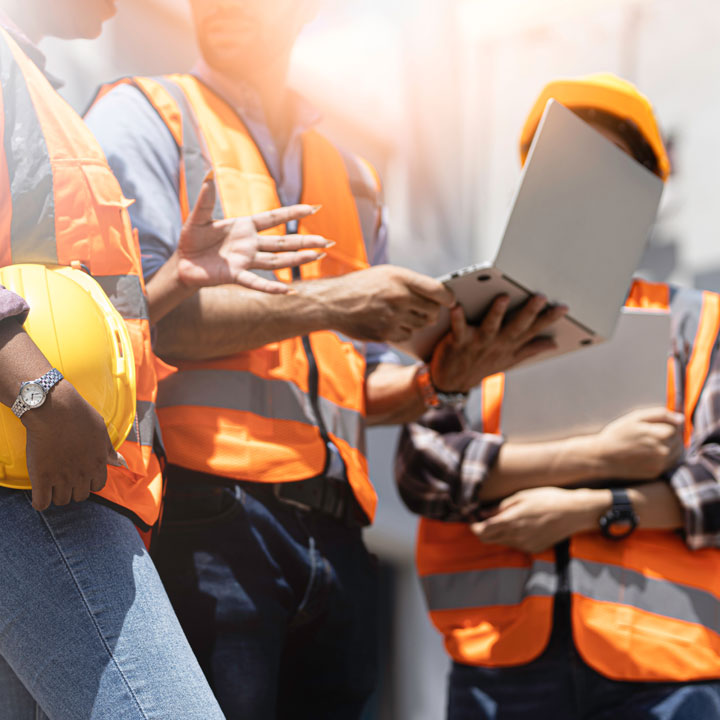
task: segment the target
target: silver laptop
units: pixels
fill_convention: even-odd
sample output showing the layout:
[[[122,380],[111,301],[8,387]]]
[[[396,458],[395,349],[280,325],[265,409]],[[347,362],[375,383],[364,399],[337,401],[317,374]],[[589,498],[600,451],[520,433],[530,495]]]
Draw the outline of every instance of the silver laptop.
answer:
[[[471,266],[440,278],[455,294],[470,323],[479,323],[496,295],[507,292],[511,299],[511,309],[520,306],[533,292],[544,293],[551,303],[566,304],[570,313],[548,330],[559,347],[540,359],[604,341],[611,336],[631,280],[643,252],[657,212],[663,188],[661,179],[645,168],[561,104],[551,99],[546,107],[526,163],[497,256],[493,262]],[[448,312],[443,312],[437,324],[414,333],[411,339],[398,347],[426,360],[449,326]]]
[[[670,313],[623,309],[613,337],[607,342],[555,359],[507,371],[505,378],[505,392],[501,415],[502,433],[511,441],[524,442],[545,441],[597,432],[614,419],[633,410],[666,405],[667,389],[667,363],[670,350]]]

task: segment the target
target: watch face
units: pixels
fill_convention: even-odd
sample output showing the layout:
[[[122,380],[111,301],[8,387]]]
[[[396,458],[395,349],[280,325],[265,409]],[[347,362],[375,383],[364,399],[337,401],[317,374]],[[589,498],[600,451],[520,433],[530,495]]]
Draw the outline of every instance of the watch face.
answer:
[[[20,392],[20,396],[23,401],[28,407],[33,408],[39,407],[45,401],[46,393],[40,384],[31,382],[23,386]]]

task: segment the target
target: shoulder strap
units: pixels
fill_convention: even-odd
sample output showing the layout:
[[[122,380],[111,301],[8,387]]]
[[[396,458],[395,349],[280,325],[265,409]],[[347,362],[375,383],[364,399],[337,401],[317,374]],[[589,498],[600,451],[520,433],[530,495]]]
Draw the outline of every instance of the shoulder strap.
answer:
[[[198,198],[204,179],[213,167],[195,115],[181,87],[175,80],[181,76],[169,75],[153,77],[127,77],[102,87],[97,94],[91,105],[120,84],[132,85],[142,92],[168,128],[179,149],[181,156],[181,163],[179,173],[179,196],[182,219],[185,220]],[[222,206],[217,195],[214,215],[215,219],[223,219]]]

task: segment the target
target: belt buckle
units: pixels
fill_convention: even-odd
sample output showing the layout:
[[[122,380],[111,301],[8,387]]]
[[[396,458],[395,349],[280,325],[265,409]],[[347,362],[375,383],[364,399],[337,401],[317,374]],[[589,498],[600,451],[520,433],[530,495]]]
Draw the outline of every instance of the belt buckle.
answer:
[[[279,502],[295,507],[303,511],[308,512],[314,509],[312,506],[295,499],[287,497],[282,494],[283,487],[289,483],[275,483],[273,486],[273,494]]]

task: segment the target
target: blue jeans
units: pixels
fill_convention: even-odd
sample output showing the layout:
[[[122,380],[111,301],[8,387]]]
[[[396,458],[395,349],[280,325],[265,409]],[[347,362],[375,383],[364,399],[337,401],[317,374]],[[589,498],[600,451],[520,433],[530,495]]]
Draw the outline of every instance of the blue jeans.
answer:
[[[348,528],[329,518],[296,509],[277,500],[266,485],[244,483],[228,487],[174,481],[171,473],[163,527],[155,560],[177,614],[228,720],[351,720],[358,718],[377,681],[376,562],[366,551],[359,528]]]
[[[31,506],[29,493],[0,488],[0,717],[4,720],[35,720],[37,703],[50,720],[219,720],[223,717],[176,619],[156,571],[132,522],[112,509],[90,501],[37,512]]]
[[[720,682],[705,682],[688,684],[620,682],[608,679],[596,672],[583,662],[574,646],[570,625],[568,596],[562,595],[556,598],[553,633],[547,649],[538,659],[524,666],[494,669],[454,664],[450,674],[448,708],[448,720],[524,720],[528,718],[561,720],[720,720]]]

